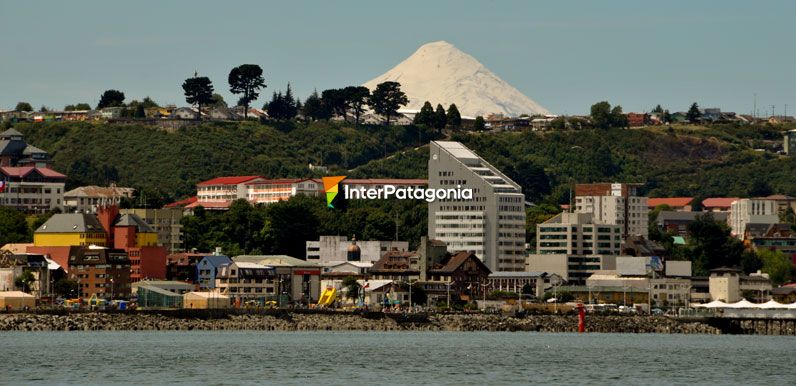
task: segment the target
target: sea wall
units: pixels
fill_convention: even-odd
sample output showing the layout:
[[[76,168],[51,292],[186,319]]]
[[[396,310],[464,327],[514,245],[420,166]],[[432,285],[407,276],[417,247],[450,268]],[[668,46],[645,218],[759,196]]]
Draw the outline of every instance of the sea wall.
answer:
[[[428,331],[514,331],[577,332],[577,317],[568,315],[533,315],[522,318],[503,315],[459,314],[441,314],[425,316],[418,318],[392,318],[377,314],[360,315],[354,314],[333,314],[283,313],[270,315],[260,314],[230,314],[212,317],[182,317],[152,313],[91,313],[43,314],[22,313],[0,314],[0,331],[59,331],[126,330],[236,330],[301,331],[322,330],[335,331],[401,331],[405,330]],[[586,320],[586,332],[627,333],[653,333],[720,334],[722,329],[699,322],[682,322],[665,317],[590,315]],[[795,335],[795,331],[779,328],[776,334]],[[742,333],[775,333],[774,330],[756,331],[749,329]]]

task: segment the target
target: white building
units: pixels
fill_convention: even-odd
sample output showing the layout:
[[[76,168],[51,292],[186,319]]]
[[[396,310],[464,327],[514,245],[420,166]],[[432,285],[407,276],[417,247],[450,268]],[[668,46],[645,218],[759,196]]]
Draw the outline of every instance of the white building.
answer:
[[[46,167],[36,167],[32,166],[14,167],[0,167],[0,183],[2,187],[0,191],[0,206],[12,207],[24,212],[35,213],[41,213],[56,209],[63,210],[64,190],[66,176]]]
[[[582,255],[560,254],[531,254],[528,258],[528,271],[535,272],[546,272],[549,274],[556,274],[570,283],[574,285],[581,285],[594,273],[601,270],[616,270],[616,256],[610,255]]]
[[[204,181],[197,184],[197,201],[187,206],[186,208],[192,208],[200,205],[206,209],[227,209],[232,201],[239,199],[248,199],[248,190],[247,183],[265,181],[265,178],[258,176],[233,176],[231,177],[219,177]]]
[[[255,180],[246,184],[247,196],[248,201],[254,204],[268,204],[280,201],[287,200],[292,197],[300,194],[314,196],[318,196],[323,189],[323,185],[319,180],[312,179],[288,178],[284,179]]]
[[[108,187],[92,186],[87,186],[79,187],[64,193],[64,200],[66,212],[96,213],[98,207],[114,205],[120,205],[122,198],[132,198],[135,189],[126,187],[119,187],[112,185]]]
[[[576,213],[591,213],[594,224],[609,224],[622,226],[622,237],[639,236],[648,237],[648,217],[649,209],[646,197],[637,196],[637,186],[633,184],[617,183],[600,183],[596,184],[577,184],[575,191],[576,196],[575,203]]]
[[[774,224],[779,223],[778,208],[777,202],[773,200],[761,199],[740,199],[732,202],[728,218],[728,222],[734,236],[743,239],[745,230],[747,224]]]
[[[428,237],[444,242],[450,251],[473,251],[493,272],[502,271],[523,271],[525,259],[525,222],[524,199],[520,186],[490,164],[460,143],[445,141],[431,141],[430,146],[430,157],[428,163],[429,189],[450,189],[459,187],[473,190],[472,199],[436,200],[428,204]]]
[[[255,299],[275,297],[276,293],[275,288],[275,271],[273,267],[251,262],[233,262],[233,263],[221,266],[216,277],[216,288],[220,294],[227,296],[234,299]]]
[[[537,233],[536,254],[560,254],[589,255],[593,254],[616,255],[620,254],[622,241],[621,234],[621,225],[596,224],[592,223],[592,215],[584,213],[562,213],[537,226]]]
[[[306,241],[306,255],[308,261],[315,261],[324,264],[330,262],[359,261],[372,263],[380,259],[382,255],[388,251],[395,250],[403,252],[408,251],[410,245],[405,241],[363,241],[355,240],[349,241],[346,236],[320,236],[320,241]],[[356,257],[351,256],[352,245],[356,245],[356,250],[360,254]]]

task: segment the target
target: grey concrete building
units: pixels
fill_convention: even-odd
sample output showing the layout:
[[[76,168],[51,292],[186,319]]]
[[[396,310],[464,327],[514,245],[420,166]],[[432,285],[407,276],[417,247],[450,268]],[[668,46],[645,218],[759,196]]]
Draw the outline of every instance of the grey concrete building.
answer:
[[[446,243],[449,251],[473,251],[493,272],[504,271],[523,271],[525,259],[525,222],[524,197],[520,186],[482,158],[460,143],[448,141],[431,141],[430,146],[430,156],[428,162],[428,189],[472,189],[472,199],[438,199],[428,204],[428,237]]]
[[[320,236],[319,241],[306,241],[306,256],[308,261],[313,261],[322,263],[346,261],[351,261],[374,262],[379,260],[384,253],[393,250],[404,252],[408,251],[409,245],[407,241],[390,241],[368,240],[364,241],[356,240],[348,240],[347,236]],[[359,252],[358,256],[348,253],[355,249]]]

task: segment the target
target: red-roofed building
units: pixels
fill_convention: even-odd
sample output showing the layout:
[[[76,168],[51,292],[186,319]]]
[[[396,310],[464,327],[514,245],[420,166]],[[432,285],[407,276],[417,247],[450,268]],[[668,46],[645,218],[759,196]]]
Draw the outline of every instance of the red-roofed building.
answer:
[[[28,213],[41,213],[56,209],[63,209],[64,189],[66,176],[47,167],[29,166],[5,166],[0,168],[0,181],[3,181],[3,187],[0,191],[0,206],[13,207]]]
[[[172,203],[168,204],[167,204],[163,207],[167,209],[178,208],[184,208],[196,202],[197,202],[198,198],[197,196],[194,196],[181,200],[176,201]]]
[[[635,113],[631,112],[626,114],[628,122],[628,127],[636,127],[645,126],[651,123],[650,116],[648,113]]]
[[[246,184],[248,190],[247,197],[248,201],[254,204],[268,204],[288,199],[299,194],[314,196],[319,195],[323,190],[323,185],[321,181],[317,179],[288,178],[284,179],[257,180]]]
[[[323,195],[323,184],[320,178],[290,178],[268,179],[258,176],[232,176],[230,177],[219,177],[206,181],[197,184],[197,196],[170,204],[166,207],[183,207],[187,209],[191,209],[201,206],[206,209],[217,210],[227,210],[234,200],[245,199],[253,204],[268,204],[278,202],[300,194],[315,196]],[[426,179],[345,179],[340,183],[352,189],[377,189],[382,188],[386,185],[394,185],[398,187],[423,187],[429,185]]]
[[[650,209],[653,209],[661,205],[666,205],[670,207],[672,211],[684,212],[688,212],[692,211],[692,207],[693,197],[672,197],[668,198],[648,198],[647,202]]]
[[[708,198],[702,201],[702,206],[704,211],[715,212],[719,212],[730,211],[731,203],[740,199],[736,197],[724,198],[726,197],[718,197],[716,198]]]
[[[204,181],[197,184],[197,201],[186,206],[186,208],[192,208],[197,206],[201,206],[207,209],[227,209],[232,201],[239,199],[247,199],[248,188],[246,184],[252,182],[265,181],[265,178],[258,176],[229,176],[227,177],[219,177]]]

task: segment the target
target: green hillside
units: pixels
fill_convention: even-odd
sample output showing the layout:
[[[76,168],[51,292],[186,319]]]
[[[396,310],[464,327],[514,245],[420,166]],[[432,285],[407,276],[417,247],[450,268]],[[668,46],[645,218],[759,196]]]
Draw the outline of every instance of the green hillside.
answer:
[[[193,194],[195,182],[221,175],[259,174],[269,177],[298,177],[320,175],[309,170],[308,163],[329,166],[330,172],[356,177],[425,178],[428,146],[417,146],[433,138],[433,131],[413,127],[352,126],[338,123],[287,124],[277,127],[254,123],[207,123],[170,132],[154,127],[130,124],[63,123],[18,124],[14,127],[24,133],[28,142],[53,153],[55,168],[69,175],[69,186],[115,182],[145,190],[149,196],[170,200]],[[613,181],[642,182],[649,196],[744,196],[777,193],[796,195],[796,160],[776,154],[784,127],[722,126],[595,130],[545,132],[453,133],[450,138],[464,143],[521,184],[530,200],[566,203],[571,182]]]
[[[178,198],[193,194],[197,182],[218,176],[255,174],[270,177],[300,177],[313,175],[307,165],[330,165],[333,172],[339,172],[418,144],[419,133],[416,127],[362,127],[357,129],[340,124],[321,122],[306,125],[290,124],[277,128],[252,122],[240,123],[206,123],[169,132],[156,127],[131,124],[63,123],[18,124],[14,127],[24,133],[28,142],[52,153],[55,168],[69,175],[68,187],[90,184],[102,185],[112,182],[145,190],[151,196],[163,196],[163,200]],[[429,139],[430,132],[423,131],[422,136]]]

